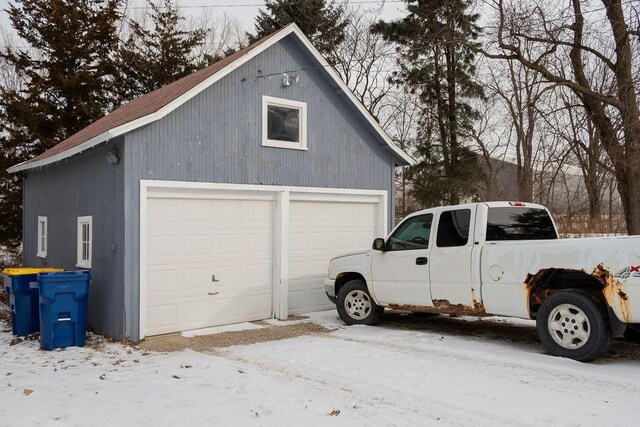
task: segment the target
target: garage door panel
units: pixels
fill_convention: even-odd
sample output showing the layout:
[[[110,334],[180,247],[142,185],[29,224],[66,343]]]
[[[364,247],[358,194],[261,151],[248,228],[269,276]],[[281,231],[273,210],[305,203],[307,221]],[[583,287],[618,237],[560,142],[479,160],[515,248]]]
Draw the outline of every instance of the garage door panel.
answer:
[[[183,235],[179,237],[179,257],[205,257],[210,258],[212,255],[212,236],[207,234],[202,235]]]
[[[241,322],[260,320],[271,317],[271,296],[260,293],[256,294],[244,293],[242,295],[229,297],[228,298],[222,297],[216,299],[212,305],[212,310],[216,312],[217,325]]]
[[[247,209],[244,210],[244,216],[245,223],[248,228],[262,228],[269,227],[271,224],[269,218],[271,218],[271,212],[272,208],[270,204],[266,204],[260,201],[250,201],[246,202]]]
[[[267,200],[159,199],[158,203],[152,198],[148,201],[149,217],[156,217],[156,222],[147,222],[147,321],[146,334],[150,335],[225,324],[234,321],[256,320],[271,317],[272,309],[271,259],[272,251],[273,202]],[[172,208],[177,214],[165,215],[152,210]],[[172,276],[165,275],[166,271],[173,271]],[[212,282],[213,274],[219,282]]]
[[[172,235],[152,235],[147,237],[147,246],[149,254],[149,259],[160,263],[164,262],[159,258],[174,257],[178,255],[178,236]]]
[[[198,296],[191,299],[185,299],[178,304],[179,310],[179,323],[180,329],[183,329],[208,326],[211,318],[211,299],[208,295],[203,298]]]
[[[342,253],[368,248],[375,237],[378,203],[291,201],[290,208],[289,275],[289,314],[296,314],[332,308],[333,304],[327,299],[324,289],[324,283],[330,259]]]
[[[213,200],[192,200],[186,199],[179,202],[180,225],[187,228],[194,227],[200,227],[211,228],[213,225],[213,219],[212,210],[214,205]]]
[[[176,326],[178,323],[178,317],[177,306],[174,302],[170,304],[157,305],[150,307],[147,311],[147,320],[149,325],[153,325],[152,327],[147,329],[148,334],[157,334],[166,333],[174,331]]]
[[[290,281],[288,298],[289,314],[300,314],[333,308],[333,304],[329,302],[324,291],[324,275],[320,276],[308,277],[302,279]]]
[[[185,296],[206,296],[213,286],[211,268],[183,268],[180,274],[180,291]]]
[[[160,270],[149,270],[147,276],[148,282],[154,284],[152,285],[156,292],[155,292],[153,296],[164,293],[175,293],[178,289],[178,278],[179,276],[177,271],[173,269],[162,269]]]
[[[215,225],[223,224],[232,225],[238,225],[242,224],[243,214],[242,201],[232,200],[218,200],[214,203],[213,218]]]
[[[147,206],[148,210],[147,220],[150,228],[154,226],[174,224],[178,221],[178,201],[174,199],[150,199]]]
[[[251,254],[258,254],[263,255],[271,252],[271,247],[272,243],[271,239],[271,235],[266,233],[249,233],[245,238],[245,249],[251,252]]]

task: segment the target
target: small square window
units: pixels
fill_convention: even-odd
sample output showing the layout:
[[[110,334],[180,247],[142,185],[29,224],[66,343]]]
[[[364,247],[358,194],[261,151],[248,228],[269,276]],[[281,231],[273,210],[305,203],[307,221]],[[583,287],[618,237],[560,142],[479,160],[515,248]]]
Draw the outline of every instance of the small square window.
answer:
[[[92,216],[86,216],[82,217],[78,217],[77,226],[77,267],[86,268],[91,268],[92,252]]]
[[[263,103],[262,126],[263,135],[262,146],[303,150],[307,150],[306,137],[306,103],[284,99],[263,96]]]
[[[43,258],[47,258],[47,232],[48,234],[47,225],[47,216],[38,216],[38,226],[37,239],[38,237],[37,246],[37,256]]]

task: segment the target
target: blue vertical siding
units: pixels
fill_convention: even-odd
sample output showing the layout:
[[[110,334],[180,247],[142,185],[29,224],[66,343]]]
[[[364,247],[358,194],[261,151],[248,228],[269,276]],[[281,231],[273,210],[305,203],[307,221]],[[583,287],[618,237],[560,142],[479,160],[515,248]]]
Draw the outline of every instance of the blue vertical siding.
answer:
[[[106,161],[106,153],[116,147],[122,155],[124,151],[121,139],[72,159],[55,165],[27,172],[24,181],[24,206],[23,229],[25,265],[58,267],[70,270],[76,269],[77,217],[91,215],[93,231],[92,280],[89,297],[88,318],[89,326],[98,332],[119,339],[125,339],[124,304],[124,200],[124,164],[112,165]],[[47,258],[37,258],[37,216],[46,216],[48,220]]]

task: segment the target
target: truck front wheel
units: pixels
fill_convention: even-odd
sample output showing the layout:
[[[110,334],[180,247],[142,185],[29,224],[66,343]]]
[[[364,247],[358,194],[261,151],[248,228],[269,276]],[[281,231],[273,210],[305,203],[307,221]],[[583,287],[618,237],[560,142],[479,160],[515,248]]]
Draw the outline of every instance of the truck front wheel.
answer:
[[[342,320],[348,325],[361,324],[368,325],[372,325],[378,322],[385,309],[377,305],[370,295],[366,285],[362,280],[353,280],[346,283],[339,291],[337,297],[337,310]]]
[[[603,309],[600,305],[592,296],[576,291],[558,291],[547,298],[543,303],[537,315],[537,329],[541,340],[548,351],[557,356],[565,357],[584,362],[593,360],[599,357],[608,350],[613,340],[613,336]]]

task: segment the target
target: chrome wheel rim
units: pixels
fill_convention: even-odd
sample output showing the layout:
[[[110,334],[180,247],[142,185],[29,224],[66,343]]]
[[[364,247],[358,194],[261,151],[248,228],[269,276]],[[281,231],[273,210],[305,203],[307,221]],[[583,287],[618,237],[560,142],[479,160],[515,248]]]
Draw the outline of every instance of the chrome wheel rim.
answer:
[[[349,293],[346,297],[344,301],[344,307],[349,316],[354,319],[361,320],[367,317],[371,311],[372,307],[372,303],[370,298],[368,294],[360,290],[354,290]]]
[[[589,320],[583,310],[576,306],[571,304],[562,304],[555,307],[548,316],[547,323],[549,332],[554,341],[563,348],[574,350],[582,347],[588,342],[591,331]]]

